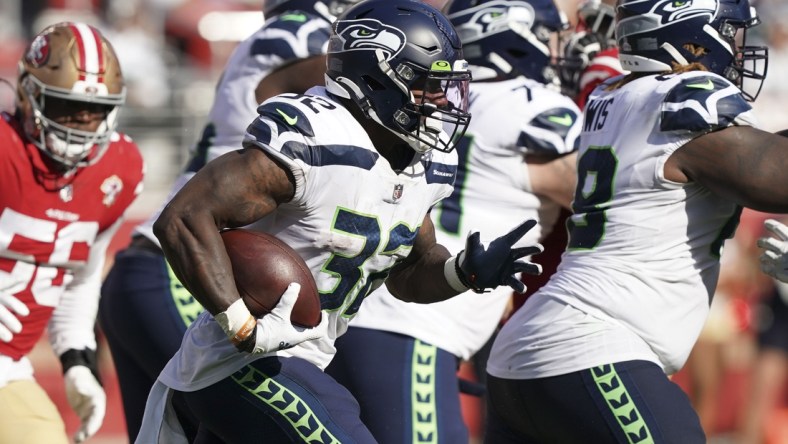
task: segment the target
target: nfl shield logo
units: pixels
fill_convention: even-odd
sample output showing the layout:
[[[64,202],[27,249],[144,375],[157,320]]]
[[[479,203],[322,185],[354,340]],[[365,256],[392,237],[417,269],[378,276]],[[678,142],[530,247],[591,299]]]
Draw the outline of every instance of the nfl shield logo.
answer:
[[[399,200],[402,196],[404,185],[402,184],[395,184],[392,196],[392,200],[395,202]]]
[[[73,188],[70,184],[60,189],[59,194],[60,197],[63,202],[70,202],[73,198]]]

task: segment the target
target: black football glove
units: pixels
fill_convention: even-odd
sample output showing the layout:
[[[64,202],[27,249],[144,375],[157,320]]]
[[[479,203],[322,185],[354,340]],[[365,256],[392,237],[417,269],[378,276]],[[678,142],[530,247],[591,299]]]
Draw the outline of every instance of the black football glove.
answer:
[[[526,221],[508,233],[492,241],[486,250],[481,242],[479,232],[473,232],[468,235],[466,242],[466,248],[454,258],[450,259],[454,261],[455,273],[464,286],[479,294],[502,285],[507,285],[519,293],[524,293],[526,286],[514,275],[519,272],[535,275],[541,274],[543,268],[538,264],[518,259],[543,252],[543,247],[539,244],[517,248],[512,248],[527,232],[538,223],[532,219]]]

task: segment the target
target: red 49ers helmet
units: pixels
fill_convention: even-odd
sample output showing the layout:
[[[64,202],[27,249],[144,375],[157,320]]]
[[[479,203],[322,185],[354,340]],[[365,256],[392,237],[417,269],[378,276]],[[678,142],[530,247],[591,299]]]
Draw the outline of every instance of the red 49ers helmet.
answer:
[[[48,27],[36,36],[26,50],[18,66],[17,93],[17,107],[24,130],[31,142],[46,154],[68,170],[87,165],[99,158],[108,145],[116,126],[118,108],[124,104],[126,92],[120,67],[114,51],[110,44],[96,28],[82,23],[65,22]],[[71,109],[103,114],[103,120],[95,131],[88,131],[57,123],[52,117],[53,111],[56,107],[62,113]]]

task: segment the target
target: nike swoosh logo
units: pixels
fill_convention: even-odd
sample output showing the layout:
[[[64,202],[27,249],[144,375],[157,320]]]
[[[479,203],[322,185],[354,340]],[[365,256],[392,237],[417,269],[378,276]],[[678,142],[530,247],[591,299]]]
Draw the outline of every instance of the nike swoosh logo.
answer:
[[[712,83],[711,79],[707,79],[705,83],[695,84],[690,84],[686,85],[688,89],[689,88],[699,89],[706,90],[713,90],[714,88],[713,81]]]
[[[291,117],[279,109],[276,109],[279,114],[283,117],[286,122],[287,123],[292,126],[296,124],[298,121],[298,116],[294,117]]]
[[[566,113],[562,116],[550,116],[548,117],[548,121],[564,126],[571,126],[573,123],[573,119],[571,114]]]
[[[288,21],[305,22],[307,18],[305,15],[301,14],[286,14],[279,17],[284,21]]]

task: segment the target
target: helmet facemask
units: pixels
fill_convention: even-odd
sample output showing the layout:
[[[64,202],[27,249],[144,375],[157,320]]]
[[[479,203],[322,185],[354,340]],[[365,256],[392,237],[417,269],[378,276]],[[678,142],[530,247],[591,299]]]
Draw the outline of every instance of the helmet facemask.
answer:
[[[761,91],[768,69],[768,47],[762,46],[746,46],[748,28],[758,25],[760,21],[753,11],[753,18],[742,26],[737,26],[727,22],[722,23],[718,34],[730,44],[734,54],[731,64],[725,69],[722,75],[739,88],[747,101],[754,101]]]
[[[389,68],[385,71],[402,90],[403,94],[408,94],[409,100],[393,113],[394,132],[411,146],[416,152],[423,153],[432,149],[449,152],[454,148],[453,141],[457,140],[465,133],[471,117],[467,112],[468,104],[468,86],[471,78],[466,61],[462,60],[455,63],[460,66],[451,67],[448,61],[436,61],[428,72],[404,62],[399,65],[395,71]]]
[[[80,97],[71,91],[45,85],[34,76],[28,75],[21,80],[21,87],[31,108],[29,114],[23,121],[24,128],[32,143],[48,156],[70,170],[87,165],[99,159],[106,149],[116,128],[118,109],[125,101],[125,88],[121,94],[98,97]],[[59,103],[61,109],[71,107],[76,109],[85,108],[91,109],[90,113],[100,113],[105,115],[95,132],[71,128],[56,122],[46,107]],[[83,98],[87,100],[77,100]]]
[[[600,35],[606,39],[610,45],[615,45],[615,39],[614,35],[615,29],[615,11],[613,7],[599,0],[587,0],[581,3],[578,9],[578,15],[579,21],[578,25],[579,31],[585,31]]]
[[[567,41],[564,47],[563,56],[557,60],[556,67],[560,76],[562,92],[571,97],[576,96],[580,91],[580,79],[583,72],[590,64],[596,55],[610,47],[607,40],[601,35],[593,32],[581,31],[570,36]]]

